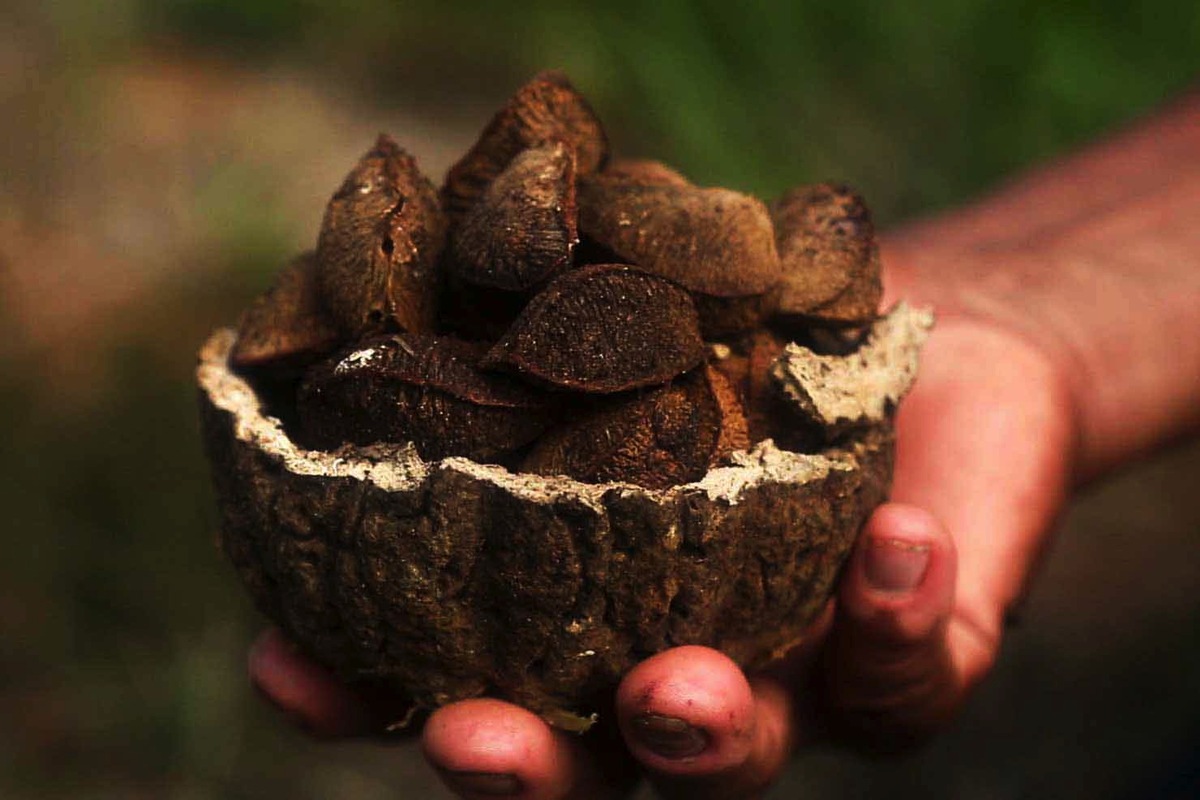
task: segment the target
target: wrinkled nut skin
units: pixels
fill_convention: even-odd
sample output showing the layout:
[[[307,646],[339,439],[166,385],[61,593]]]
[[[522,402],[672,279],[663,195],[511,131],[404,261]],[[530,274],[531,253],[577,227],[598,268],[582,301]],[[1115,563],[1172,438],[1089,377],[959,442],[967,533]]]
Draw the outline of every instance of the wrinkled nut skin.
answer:
[[[454,276],[471,284],[518,292],[532,289],[570,266],[573,250],[578,241],[575,202],[575,150],[563,142],[553,142],[518,154],[456,226],[450,238],[448,266]]]
[[[752,443],[761,439],[751,439],[746,410],[737,388],[724,373],[710,365],[706,365],[704,369],[707,382],[718,407],[721,420],[721,424],[716,445],[710,460],[710,466],[715,466],[737,450],[749,450]]]
[[[422,333],[434,331],[439,284],[439,263],[448,227],[434,187],[419,171],[415,159],[386,135],[380,135],[373,148],[363,156],[327,204],[317,244],[317,284],[330,314],[348,341],[367,334],[391,331]]]
[[[318,294],[316,280],[316,255],[310,251],[296,257],[277,274],[271,287],[257,298],[241,317],[237,343],[231,355],[231,363],[238,368],[257,368],[285,375],[297,372],[335,349],[339,342],[339,334]]]
[[[579,226],[584,258],[598,258],[608,253],[613,260],[630,264],[679,283],[692,293],[700,316],[702,332],[706,338],[719,338],[754,327],[775,308],[782,271],[770,217],[766,206],[756,198],[727,189],[699,187],[671,180],[640,161],[578,182]]]
[[[558,72],[548,71],[539,74],[520,88],[491,120],[474,146],[448,172],[441,193],[444,207],[452,220],[457,221],[473,206],[491,183],[519,152],[552,141],[562,141],[575,150],[577,174],[586,175],[601,169],[609,160],[609,143],[602,124],[589,104],[564,75]]]
[[[412,441],[424,458],[435,459],[457,455],[489,463],[530,442],[554,421],[554,405],[544,394],[508,376],[481,372],[476,366],[484,347],[454,338],[412,334],[394,334],[368,338],[307,371],[296,395],[297,413],[306,444],[331,450],[345,443],[364,445],[379,442]]]
[[[601,176],[594,178],[580,177],[577,197],[580,233],[616,254],[621,261],[675,281],[694,292],[721,297],[743,297],[771,291],[779,284],[781,269],[767,206],[754,197],[723,188],[706,188],[662,182],[641,183],[627,177]]]
[[[829,598],[836,576],[869,512],[885,497],[893,460],[890,424],[864,430],[843,448],[808,457],[762,445],[736,466],[712,470],[699,482],[657,492],[626,484],[584,484],[565,479],[518,475],[458,458],[423,463],[410,447],[386,446],[323,453],[298,450],[275,421],[262,414],[252,388],[226,365],[234,333],[220,330],[203,349],[199,368],[203,429],[219,501],[221,544],[261,609],[312,656],[348,678],[385,678],[426,708],[485,694],[523,704],[562,728],[585,730],[598,695],[611,691],[622,675],[644,657],[674,645],[695,644],[717,647],[745,668],[761,667],[798,641]]]
[[[609,393],[662,384],[698,364],[706,355],[696,310],[687,292],[673,282],[623,264],[600,264],[579,268],[560,275],[528,303],[512,326],[480,363],[484,369],[512,369],[528,380],[541,385],[584,392]]]
[[[589,414],[582,414],[540,437],[520,466],[522,471],[546,475],[566,475],[585,482],[621,481],[659,490],[701,479],[711,465],[735,450],[748,447],[745,418],[731,386],[719,375],[705,369],[697,369],[653,391],[622,393]]]
[[[852,188],[838,184],[824,183],[790,189],[771,208],[784,278],[778,302],[778,312],[781,318],[798,317],[805,322],[817,321],[835,325],[860,325],[875,318],[882,295],[880,255],[871,214],[863,198]]]

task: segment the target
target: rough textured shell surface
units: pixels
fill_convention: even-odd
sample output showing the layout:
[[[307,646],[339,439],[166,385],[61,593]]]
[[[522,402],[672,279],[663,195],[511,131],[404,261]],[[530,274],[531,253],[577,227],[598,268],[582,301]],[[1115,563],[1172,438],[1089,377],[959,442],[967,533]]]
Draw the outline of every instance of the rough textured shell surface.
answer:
[[[312,655],[344,675],[392,681],[424,708],[486,693],[522,703],[563,728],[584,729],[597,699],[639,660],[670,646],[692,643],[718,647],[747,668],[765,664],[796,642],[827,601],[841,566],[866,515],[885,497],[891,469],[892,433],[886,414],[820,455],[800,455],[764,442],[696,482],[657,492],[628,484],[585,484],[565,478],[519,474],[458,458],[425,463],[411,446],[346,447],[331,453],[303,450],[293,443],[278,420],[265,414],[252,387],[226,365],[235,333],[221,329],[203,346],[198,370],[203,425],[221,512],[221,544],[261,609]],[[901,305],[891,316],[911,314]]]

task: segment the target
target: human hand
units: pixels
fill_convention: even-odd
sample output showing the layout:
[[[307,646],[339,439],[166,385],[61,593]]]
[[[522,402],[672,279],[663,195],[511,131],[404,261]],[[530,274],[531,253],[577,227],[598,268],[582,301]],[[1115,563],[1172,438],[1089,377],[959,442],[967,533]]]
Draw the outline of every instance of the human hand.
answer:
[[[898,453],[892,499],[871,516],[843,576],[836,602],[804,648],[770,673],[747,678],[722,656],[704,648],[677,648],[644,661],[625,678],[616,697],[617,740],[556,734],[530,713],[489,699],[456,703],[433,714],[422,732],[426,756],[465,797],[508,795],[529,798],[619,796],[639,768],[668,796],[749,797],[771,782],[792,749],[823,738],[870,750],[903,747],[939,729],[995,659],[1006,615],[1017,602],[1072,483],[1095,477],[1200,427],[1200,287],[1195,254],[1200,251],[1200,96],[1193,91],[1148,119],[1010,182],[990,196],[915,225],[884,243],[885,286],[892,297],[935,307],[940,320],[923,354],[918,381],[897,416]],[[336,736],[376,731],[378,708],[290,650],[277,633],[262,637],[252,653],[251,672],[262,691],[316,733]]]
[[[940,320],[922,356],[921,375],[897,417],[898,450],[892,500],[873,512],[843,575],[836,600],[803,648],[769,673],[746,677],[727,657],[707,648],[681,647],[654,656],[633,669],[618,688],[615,715],[621,734],[576,736],[554,731],[535,715],[504,702],[482,699],[455,703],[432,714],[421,734],[425,755],[453,789],[464,797],[509,796],[525,798],[618,797],[628,792],[640,770],[668,797],[746,798],[768,787],[796,747],[824,740],[868,751],[895,750],[920,741],[946,723],[994,661],[1006,614],[1018,596],[1068,490],[1074,432],[1071,401],[1060,369],[1030,337],[986,316],[971,312],[951,290],[923,286],[919,273],[906,272],[901,252],[892,271],[904,297],[937,304]],[[361,735],[380,730],[379,708],[291,650],[276,631],[262,637],[251,655],[251,675],[264,694],[319,736]]]

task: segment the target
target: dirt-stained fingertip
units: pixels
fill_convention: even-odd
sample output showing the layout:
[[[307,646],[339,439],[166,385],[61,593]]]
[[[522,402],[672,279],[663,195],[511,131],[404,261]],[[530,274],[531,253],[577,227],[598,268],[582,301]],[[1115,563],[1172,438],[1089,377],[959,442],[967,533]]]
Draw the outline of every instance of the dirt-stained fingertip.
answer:
[[[344,738],[370,735],[377,727],[371,710],[362,698],[326,669],[307,658],[275,627],[262,632],[251,648],[246,661],[251,684],[262,696],[279,709],[296,727],[317,738]]]
[[[916,507],[891,502],[877,509],[865,527],[839,588],[837,614],[823,657],[816,695],[818,710],[830,738],[848,748],[877,755],[903,752],[919,746],[944,725],[963,697],[947,641],[947,631],[954,605],[957,564],[956,548],[947,530],[933,515]]]

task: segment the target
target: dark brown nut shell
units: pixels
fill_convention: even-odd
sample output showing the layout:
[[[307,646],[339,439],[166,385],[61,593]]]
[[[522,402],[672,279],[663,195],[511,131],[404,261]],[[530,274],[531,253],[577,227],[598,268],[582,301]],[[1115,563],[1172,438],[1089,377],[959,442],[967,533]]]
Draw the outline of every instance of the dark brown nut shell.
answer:
[[[716,445],[710,458],[709,466],[716,466],[736,451],[749,449],[751,442],[746,411],[736,387],[724,374],[707,364],[704,369],[706,381],[718,406],[721,426]]]
[[[448,333],[473,341],[482,341],[491,344],[499,340],[511,326],[530,299],[528,292],[513,292],[470,284],[449,275],[443,283],[439,306],[439,328],[442,333]]]
[[[785,452],[766,442],[694,482],[664,491],[519,474],[457,458],[428,464],[410,446],[347,447],[336,453],[308,452],[294,445],[276,420],[264,414],[251,386],[227,366],[234,333],[223,329],[203,346],[198,370],[203,430],[219,502],[221,544],[262,611],[309,654],[347,678],[383,679],[427,708],[486,694],[522,704],[564,729],[586,729],[599,702],[638,661],[670,646],[698,644],[720,648],[747,670],[762,667],[800,641],[828,601],[836,576],[869,512],[886,497],[893,443],[888,418],[859,431],[842,446],[813,455]]]
[[[721,297],[743,297],[762,294],[776,288],[781,278],[781,268],[775,246],[772,223],[766,207],[758,199],[727,189],[665,184],[646,184],[610,178],[580,179],[578,195],[580,233],[616,254],[620,260],[676,282],[694,292]]]
[[[687,292],[670,281],[624,265],[589,265],[561,275],[530,301],[504,337],[492,349],[481,364],[486,368],[513,369],[531,380],[557,388],[603,394],[662,384],[700,363],[706,352],[694,306]]]
[[[434,331],[439,280],[438,265],[448,228],[434,186],[420,173],[415,159],[384,134],[380,136],[374,146],[355,166],[328,204],[319,235],[317,249],[319,288],[329,311],[348,340],[368,334],[396,330],[419,333]]]
[[[701,331],[706,340],[725,339],[759,328],[764,319],[775,313],[779,294],[777,289],[760,294],[741,297],[722,297],[695,292],[692,295],[700,321]]]
[[[516,155],[525,150],[552,141],[564,142],[575,150],[577,172],[581,175],[591,174],[604,166],[609,156],[609,145],[603,127],[591,107],[563,74],[555,72],[543,72],[522,86],[489,123],[472,149],[449,170],[442,191],[443,205],[452,220],[457,221],[475,204],[495,178],[505,169]]]
[[[412,442],[423,457],[432,461],[455,454],[479,461],[490,461],[530,442],[552,422],[551,406],[545,395],[508,376],[482,372],[476,367],[484,347],[446,337],[398,334],[369,338],[308,371],[297,395],[297,410],[306,441],[324,449],[334,449],[346,443],[362,445],[380,442]]]
[[[573,247],[578,243],[575,198],[575,157],[573,148],[561,142],[554,142],[519,153],[462,219],[451,235],[449,266],[455,276],[468,283],[511,291],[524,291],[544,282],[571,265]]]
[[[601,179],[612,179],[628,181],[643,185],[655,185],[686,186],[691,185],[687,178],[673,168],[659,161],[643,159],[627,159],[620,158],[612,160],[596,178]]]
[[[726,189],[709,189],[667,182],[647,183],[617,174],[581,180],[578,193],[580,233],[586,244],[585,252],[597,251],[677,282],[693,293],[700,316],[702,330],[706,338],[720,338],[755,326],[774,309],[781,272],[771,221],[765,206],[758,199]]]
[[[778,251],[783,264],[784,278],[777,311],[782,317],[794,316],[837,324],[862,324],[875,317],[882,294],[879,251],[872,218],[863,198],[851,188],[834,183],[795,188],[784,194],[772,207]]]
[[[795,421],[795,413],[791,408],[778,408],[776,402],[778,391],[768,375],[773,364],[783,353],[788,342],[767,329],[759,329],[740,337],[731,344],[714,344],[710,362],[713,368],[722,374],[736,390],[746,410],[749,442],[753,443],[771,437],[787,449],[798,449],[796,440],[786,435],[786,428]]]
[[[664,489],[703,478],[709,467],[734,450],[747,447],[744,416],[728,382],[703,367],[651,392],[627,394],[607,401],[591,412],[557,427],[540,438],[521,465],[522,471],[546,475],[565,475],[588,483],[627,482],[653,489]]]
[[[277,274],[271,287],[256,299],[239,321],[238,339],[231,356],[231,363],[236,367],[289,372],[298,370],[332,352],[340,342],[338,332],[322,303],[317,290],[315,254],[310,251],[296,257]]]

